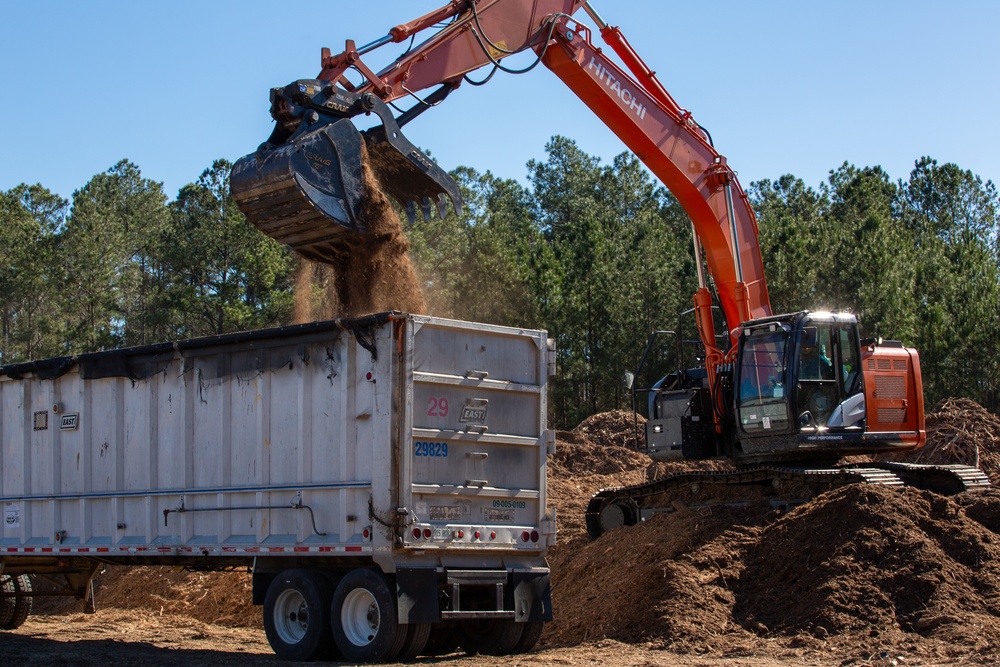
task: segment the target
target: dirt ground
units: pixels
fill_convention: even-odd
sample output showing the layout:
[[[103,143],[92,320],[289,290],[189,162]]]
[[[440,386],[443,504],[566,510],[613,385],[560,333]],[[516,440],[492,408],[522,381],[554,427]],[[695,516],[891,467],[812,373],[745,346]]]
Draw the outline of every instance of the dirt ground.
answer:
[[[34,617],[17,631],[0,635],[0,665],[106,667],[110,663],[148,667],[171,667],[196,664],[202,667],[254,667],[301,664],[282,661],[274,656],[261,631],[210,625],[182,616],[161,616],[147,611],[139,613],[108,609],[85,619],[82,614],[63,617]],[[888,654],[859,652],[857,658],[845,661],[836,656],[792,651],[783,657],[745,655],[705,656],[678,654],[658,649],[648,644],[637,645],[608,640],[600,640],[567,647],[537,649],[532,653],[504,658],[473,657],[456,654],[434,659],[420,659],[411,665],[445,665],[453,667],[488,667],[499,663],[516,667],[547,667],[567,665],[602,665],[606,667],[823,667],[830,665],[925,665],[994,664],[987,655],[969,662],[963,659],[923,660],[896,653]]]
[[[633,419],[628,413],[614,412],[593,416],[572,431],[557,433],[557,452],[549,458],[549,496],[559,518],[558,543],[550,553],[555,617],[534,653],[502,659],[508,665],[721,666],[766,667],[876,665],[993,665],[1000,659],[1000,489],[946,498],[918,490],[856,485],[828,492],[790,511],[779,514],[762,506],[687,508],[589,539],[582,516],[590,494],[602,487],[637,483],[697,464],[657,464],[633,449]],[[166,568],[110,568],[96,578],[98,613],[80,614],[78,604],[49,600],[17,631],[0,634],[0,665],[104,665],[109,661],[150,666],[197,663],[204,666],[284,664],[272,655],[261,628],[260,607],[252,607],[247,573],[188,573]],[[996,482],[1000,457],[1000,420],[970,401],[948,401],[928,415],[929,446],[912,456],[924,462],[976,463]],[[492,665],[499,659],[457,655],[419,660],[417,664],[465,666]]]

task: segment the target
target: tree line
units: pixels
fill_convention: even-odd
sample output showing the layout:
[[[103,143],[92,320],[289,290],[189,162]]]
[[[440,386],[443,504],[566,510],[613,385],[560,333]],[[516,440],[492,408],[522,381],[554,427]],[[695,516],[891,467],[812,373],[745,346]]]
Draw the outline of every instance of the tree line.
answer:
[[[74,192],[70,203],[40,185],[21,185],[0,194],[0,250],[6,270],[0,280],[0,363],[67,355],[279,324],[286,320],[292,305],[291,283],[292,257],[287,250],[257,232],[245,219],[228,195],[229,162],[218,160],[193,183],[183,187],[169,203],[161,184],[142,177],[139,167],[124,159]]]
[[[548,330],[558,346],[558,373],[550,399],[553,425],[566,428],[597,412],[630,405],[620,377],[636,366],[651,330],[678,329],[678,315],[691,307],[696,270],[688,218],[675,199],[628,153],[605,165],[565,137],[551,138],[543,160],[529,162],[525,183],[462,167],[453,172],[466,198],[463,213],[416,224],[407,231],[431,314]],[[229,163],[219,159],[169,201],[160,183],[144,178],[138,166],[124,160],[82,186],[68,202],[39,185],[21,185],[0,194],[0,248],[7,269],[0,281],[0,364],[284,324],[293,317],[296,259],[291,252],[253,229],[228,196]],[[880,168],[843,164],[815,189],[792,175],[750,184],[748,192],[758,217],[765,270],[775,313],[807,309],[850,310],[858,315],[863,335],[898,339],[919,349],[928,404],[947,396],[966,396],[996,411],[1000,353],[991,336],[1000,329],[1000,251],[997,214],[1000,199],[993,183],[957,166],[922,157],[905,180],[893,180]]]

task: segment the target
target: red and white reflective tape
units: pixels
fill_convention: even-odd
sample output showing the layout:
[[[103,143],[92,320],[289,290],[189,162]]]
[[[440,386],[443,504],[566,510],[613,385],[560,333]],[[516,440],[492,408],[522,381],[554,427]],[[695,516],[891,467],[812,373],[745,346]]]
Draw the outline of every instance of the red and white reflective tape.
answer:
[[[152,546],[53,547],[0,547],[0,554],[30,555],[47,554],[73,554],[132,555],[213,555],[227,556],[238,555],[258,556],[262,554],[359,553],[372,553],[371,545],[323,546],[239,546]]]

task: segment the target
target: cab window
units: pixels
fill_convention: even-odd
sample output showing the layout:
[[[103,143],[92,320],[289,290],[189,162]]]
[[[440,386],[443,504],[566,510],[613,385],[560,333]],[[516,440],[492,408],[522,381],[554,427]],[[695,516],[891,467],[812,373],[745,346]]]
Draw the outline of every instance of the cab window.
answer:
[[[799,376],[800,380],[812,380],[819,381],[834,380],[833,349],[833,340],[831,328],[827,326],[820,327],[809,327],[804,330],[801,339],[800,351]]]
[[[844,426],[844,402],[851,396],[861,391],[860,360],[855,324],[834,322],[829,324],[816,324],[803,328],[799,334],[798,351],[798,380],[796,384],[796,408],[800,427],[817,428],[825,427],[832,423],[838,426]]]
[[[745,335],[740,361],[737,394],[738,417],[743,432],[749,435],[763,435],[787,430],[790,424],[786,394],[786,352],[789,340],[788,332],[781,327],[765,328],[754,329]]]
[[[839,332],[840,343],[839,347],[841,356],[842,384],[845,395],[851,395],[860,391],[860,360],[856,342],[851,334],[852,330],[842,328]]]

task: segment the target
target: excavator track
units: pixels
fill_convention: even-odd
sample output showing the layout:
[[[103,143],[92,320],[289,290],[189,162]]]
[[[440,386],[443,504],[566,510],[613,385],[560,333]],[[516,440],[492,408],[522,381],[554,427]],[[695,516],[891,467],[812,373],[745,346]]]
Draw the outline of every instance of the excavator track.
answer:
[[[588,532],[594,539],[611,529],[625,525],[633,525],[656,513],[674,511],[679,505],[746,505],[754,495],[767,499],[775,509],[785,509],[806,502],[819,493],[857,483],[902,487],[909,486],[948,495],[990,488],[990,480],[979,469],[960,465],[929,465],[890,462],[868,464],[864,467],[826,468],[757,467],[734,471],[703,471],[675,474],[643,484],[602,489],[593,495],[588,505],[585,518]]]

